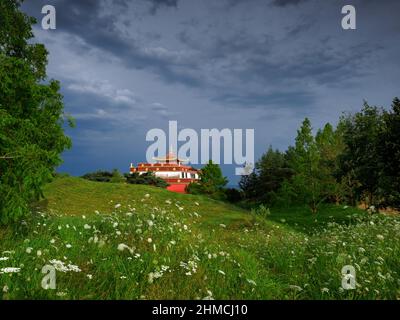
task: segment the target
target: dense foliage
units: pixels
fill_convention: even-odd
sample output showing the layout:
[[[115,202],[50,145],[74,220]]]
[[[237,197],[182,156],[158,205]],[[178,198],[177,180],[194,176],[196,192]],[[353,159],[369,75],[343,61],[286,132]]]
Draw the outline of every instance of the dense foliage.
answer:
[[[82,178],[87,180],[99,182],[110,182],[115,183],[124,182],[125,180],[121,173],[116,169],[115,168],[112,172],[108,171],[99,170],[94,172],[88,173],[82,176]]]
[[[61,162],[60,154],[67,148],[71,147],[71,141],[64,133],[63,128],[64,122],[63,103],[59,83],[53,80],[47,81],[46,73],[47,51],[43,45],[32,43],[33,34],[31,26],[35,21],[18,10],[22,1],[8,1],[0,1],[0,223],[7,223],[18,219],[28,214],[30,203],[42,195],[41,188],[51,177],[55,169]]]
[[[343,115],[335,129],[329,122],[314,135],[310,120],[306,118],[297,133],[294,146],[289,147],[286,152],[281,152],[270,147],[257,163],[254,171],[251,175],[242,177],[239,185],[242,190],[246,200],[261,203],[287,205],[307,205],[313,213],[317,213],[319,206],[323,203],[342,203],[354,205],[361,202],[367,206],[400,208],[400,99],[394,98],[391,111],[386,111],[380,108],[370,106],[365,102],[361,111],[354,114]]]
[[[169,185],[166,181],[160,178],[155,176],[153,172],[148,172],[141,174],[140,174],[136,172],[135,173],[127,174],[125,175],[127,183],[132,184],[137,184],[150,185],[163,188],[167,188]]]
[[[213,163],[211,159],[208,164],[201,169],[200,176],[200,181],[197,183],[193,183],[188,186],[187,189],[188,192],[194,194],[205,194],[219,198],[225,197],[224,191],[224,187],[227,185],[228,181],[226,177],[224,177],[221,169],[219,165]]]
[[[112,171],[106,171],[100,170],[83,175],[82,178],[88,180],[97,182],[114,183],[124,183],[133,184],[150,185],[159,187],[164,188],[168,187],[168,183],[164,180],[155,176],[153,172],[147,172],[142,174],[136,173],[138,172],[122,175],[116,168]]]

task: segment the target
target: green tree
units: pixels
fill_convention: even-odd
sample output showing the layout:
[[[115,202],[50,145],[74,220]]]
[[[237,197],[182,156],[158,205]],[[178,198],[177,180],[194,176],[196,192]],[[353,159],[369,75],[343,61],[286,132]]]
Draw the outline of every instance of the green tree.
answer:
[[[59,82],[52,80],[46,82],[47,51],[43,45],[32,43],[33,34],[31,25],[36,21],[27,16],[19,10],[22,1],[2,0],[0,4],[0,222],[7,223],[14,221],[29,213],[30,202],[39,199],[42,195],[41,187],[51,178],[55,168],[62,163],[60,155],[65,149],[71,147],[71,141],[64,133],[63,127],[65,120]],[[73,124],[69,118],[68,124]]]
[[[383,117],[383,126],[382,133],[380,136],[377,149],[382,169],[382,174],[379,183],[383,195],[385,199],[385,205],[400,208],[400,99],[394,98],[392,105],[392,109],[388,112],[384,112]]]
[[[310,120],[307,117],[303,122],[301,127],[297,134],[295,146],[290,153],[290,165],[294,172],[294,175],[291,180],[293,191],[297,194],[297,199],[300,203],[304,203],[308,205],[313,213],[316,213],[320,204],[326,199],[328,192],[327,173],[321,170],[321,155],[318,144],[312,133],[312,129]]]
[[[227,178],[223,176],[222,171],[219,165],[212,162],[212,160],[209,160],[209,163],[201,169],[200,175],[200,179],[199,183],[190,184],[187,189],[189,193],[196,193],[194,194],[201,193],[211,195],[218,195],[223,193],[224,188],[228,182]]]
[[[239,186],[243,193],[245,199],[250,200],[255,200],[258,198],[259,192],[259,178],[256,172],[254,171],[249,174],[250,175],[245,175],[241,176],[241,178],[239,182]]]
[[[379,155],[379,149],[380,139],[384,125],[382,116],[383,110],[376,107],[369,106],[365,101],[363,109],[355,114],[346,116],[341,119],[342,124],[344,127],[344,132],[343,137],[346,147],[340,158],[341,164],[341,176],[345,179],[349,179],[351,185],[353,186],[356,199],[365,201],[368,206],[373,205],[378,206],[380,205],[382,193],[380,189],[380,182],[382,177],[384,164]]]
[[[336,131],[331,124],[327,123],[322,130],[318,130],[315,139],[320,156],[320,163],[319,165],[320,177],[324,179],[323,183],[325,187],[325,193],[324,197],[332,202],[341,203],[344,197],[343,187],[337,179],[337,175],[340,170],[339,156],[343,153],[345,146],[343,139],[343,130],[341,126],[338,126]]]
[[[276,194],[281,187],[284,181],[290,179],[293,173],[293,171],[289,166],[288,158],[286,154],[281,152],[278,150],[274,150],[270,146],[268,150],[261,158],[256,164],[256,168],[258,175],[258,184],[257,188],[258,190],[257,195],[261,202],[268,203],[272,203],[276,198]]]

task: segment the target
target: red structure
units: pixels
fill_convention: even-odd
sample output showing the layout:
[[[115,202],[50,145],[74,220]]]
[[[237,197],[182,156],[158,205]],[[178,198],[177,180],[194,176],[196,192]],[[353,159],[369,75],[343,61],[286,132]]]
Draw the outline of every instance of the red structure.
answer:
[[[173,152],[169,152],[165,157],[157,158],[153,158],[157,163],[139,163],[136,168],[132,163],[129,171],[132,173],[138,172],[139,174],[143,174],[147,172],[153,172],[155,176],[161,178],[166,181],[170,185],[167,189],[173,192],[186,193],[186,188],[190,183],[195,182],[199,180],[199,170],[189,166],[182,164],[188,160],[179,159]]]

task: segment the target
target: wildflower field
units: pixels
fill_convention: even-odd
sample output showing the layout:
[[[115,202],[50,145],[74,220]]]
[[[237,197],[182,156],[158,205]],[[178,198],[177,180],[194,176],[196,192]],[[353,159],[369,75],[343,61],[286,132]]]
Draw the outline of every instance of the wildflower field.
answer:
[[[46,199],[37,205],[31,218],[17,225],[0,228],[0,299],[395,299],[400,299],[400,221],[398,217],[379,214],[371,215],[362,210],[340,206],[323,207],[315,216],[303,208],[271,209],[271,215],[265,216],[201,196],[176,194],[165,190],[146,186],[92,182],[76,178],[64,177],[55,179],[45,190]],[[342,268],[346,265],[355,266],[356,290],[342,289]],[[56,269],[56,288],[45,290],[42,286],[42,268],[47,265]]]

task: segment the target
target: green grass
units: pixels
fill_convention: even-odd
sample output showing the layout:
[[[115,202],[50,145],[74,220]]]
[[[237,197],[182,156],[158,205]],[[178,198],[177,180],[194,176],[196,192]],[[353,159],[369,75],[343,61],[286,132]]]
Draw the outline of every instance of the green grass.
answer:
[[[201,196],[176,194],[162,189],[137,185],[97,183],[75,178],[64,177],[55,180],[45,188],[46,200],[40,202],[32,216],[18,225],[0,228],[0,270],[9,267],[19,268],[16,273],[0,272],[0,299],[243,299],[400,299],[400,222],[398,218],[379,215],[371,216],[357,209],[338,206],[326,206],[315,216],[303,208],[275,208],[267,219],[253,215],[249,211]],[[42,269],[46,264],[58,267],[56,290],[45,290],[41,287]],[[341,270],[344,265],[353,265],[356,269],[357,289],[344,291],[341,286]]]

